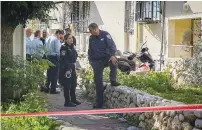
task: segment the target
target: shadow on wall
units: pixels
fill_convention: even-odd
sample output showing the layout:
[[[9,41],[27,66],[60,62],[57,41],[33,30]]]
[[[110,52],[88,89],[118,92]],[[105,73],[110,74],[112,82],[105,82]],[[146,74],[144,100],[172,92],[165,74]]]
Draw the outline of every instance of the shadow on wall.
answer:
[[[158,24],[148,24],[142,25],[146,28],[144,29],[148,29],[147,30],[154,38],[160,42],[161,42],[161,39],[162,35],[161,37],[162,33],[162,28],[160,23],[156,23]]]
[[[160,54],[161,46],[161,40],[162,28],[160,23],[155,23],[153,24],[146,24],[140,25],[139,30],[139,32],[140,36],[138,37],[140,45],[139,43],[138,46],[138,50],[140,50],[140,48],[143,44],[143,42],[144,44],[146,40],[147,42],[146,46],[149,48],[150,52],[150,53],[153,57],[154,59],[158,59]]]
[[[186,15],[193,14],[192,7],[191,8],[189,4],[188,3],[188,8],[187,12],[185,9],[184,11],[184,1],[167,1],[166,4],[166,9],[165,16],[168,17],[172,17]],[[195,2],[197,1],[192,1]]]
[[[99,12],[96,4],[94,4],[96,3],[92,1],[90,4],[90,10],[91,8],[90,13],[90,18],[89,22],[92,23],[97,23],[98,25],[99,26],[104,24]]]

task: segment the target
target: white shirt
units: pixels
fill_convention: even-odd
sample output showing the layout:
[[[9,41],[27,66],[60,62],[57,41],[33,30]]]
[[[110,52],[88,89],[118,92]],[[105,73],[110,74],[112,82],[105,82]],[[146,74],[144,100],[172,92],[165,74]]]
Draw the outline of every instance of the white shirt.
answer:
[[[31,51],[32,55],[37,56],[43,57],[44,54],[43,43],[40,39],[41,38],[35,37],[34,38],[31,43],[32,45],[32,53]]]

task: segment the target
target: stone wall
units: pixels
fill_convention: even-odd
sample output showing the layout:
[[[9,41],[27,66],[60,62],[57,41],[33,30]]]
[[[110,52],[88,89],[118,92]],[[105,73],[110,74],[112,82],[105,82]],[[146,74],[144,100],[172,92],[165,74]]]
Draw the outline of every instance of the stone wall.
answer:
[[[132,119],[136,124],[137,125],[145,130],[202,130],[202,110],[200,111],[167,111],[163,112],[145,113],[132,113],[124,114],[125,119]],[[107,87],[104,94],[105,96],[104,98],[105,106],[109,108],[123,108],[140,107],[161,106],[178,105],[182,105],[183,103],[178,102],[170,100],[164,99],[162,97],[156,96],[151,95],[144,92],[123,86],[117,87],[111,87],[110,84],[105,84],[108,86]],[[91,89],[86,89],[88,94],[88,97],[94,97],[95,95],[95,90]],[[85,84],[87,88],[91,88],[95,87],[93,83],[89,81]]]

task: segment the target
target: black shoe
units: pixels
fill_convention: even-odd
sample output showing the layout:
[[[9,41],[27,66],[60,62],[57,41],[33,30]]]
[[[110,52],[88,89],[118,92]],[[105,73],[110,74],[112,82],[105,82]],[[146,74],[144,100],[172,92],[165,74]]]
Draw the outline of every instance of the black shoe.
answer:
[[[54,91],[50,91],[50,94],[60,94],[60,92]]]
[[[64,107],[76,107],[76,104],[75,104],[71,102],[66,103],[65,101]]]
[[[93,108],[96,109],[102,109],[102,106],[100,105],[94,105]]]
[[[43,90],[45,93],[49,93],[49,88],[45,87],[44,86]]]
[[[111,84],[111,86],[120,86],[121,84],[115,81],[112,81]]]
[[[73,101],[71,102],[77,105],[80,105],[82,103],[80,102],[76,100],[77,101]]]
[[[43,92],[47,91],[45,90],[48,89],[46,86],[42,85],[40,87],[40,91]]]

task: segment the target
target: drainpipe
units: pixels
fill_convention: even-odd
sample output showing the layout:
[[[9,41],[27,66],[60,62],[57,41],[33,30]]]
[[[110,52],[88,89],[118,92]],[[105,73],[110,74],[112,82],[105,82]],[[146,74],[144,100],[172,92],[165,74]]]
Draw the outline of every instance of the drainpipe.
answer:
[[[202,46],[202,16],[201,18],[201,25],[200,23],[201,31],[200,35],[201,41],[201,43],[200,43]]]
[[[136,48],[135,52],[139,51],[138,50],[139,44],[138,46],[139,42],[139,25],[140,24],[136,23],[137,27],[136,28],[136,35],[137,33],[136,38]]]
[[[162,15],[163,19],[162,22],[163,26],[162,29],[162,33],[161,38],[162,36],[161,40],[162,38],[161,42],[161,46],[160,55],[160,72],[162,69],[162,61],[164,65],[164,63],[163,58],[164,60],[163,55],[164,49],[163,51],[164,45],[164,40],[165,26],[165,6],[166,2],[164,0],[162,7]]]

